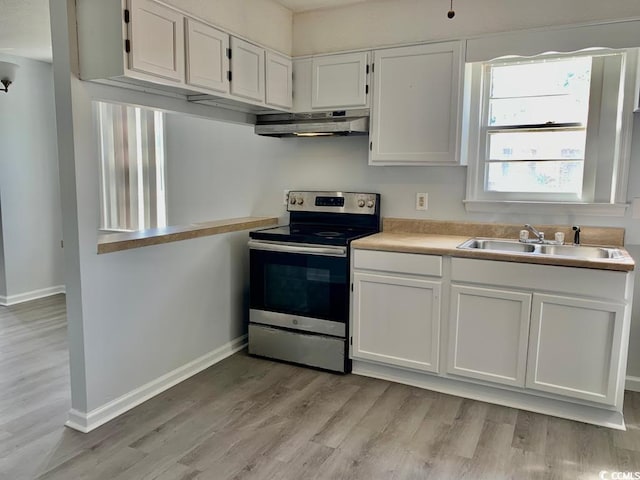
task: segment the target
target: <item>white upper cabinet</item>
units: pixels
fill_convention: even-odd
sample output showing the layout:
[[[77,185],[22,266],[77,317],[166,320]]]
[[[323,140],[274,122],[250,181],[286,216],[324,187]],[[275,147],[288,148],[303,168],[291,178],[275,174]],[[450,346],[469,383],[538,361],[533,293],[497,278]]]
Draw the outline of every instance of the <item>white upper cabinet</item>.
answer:
[[[184,16],[169,8],[150,0],[129,0],[130,21],[128,25],[129,31],[129,68],[132,70],[161,77],[179,82],[184,82]]]
[[[312,58],[311,105],[312,109],[336,109],[359,108],[368,106],[368,85],[367,87],[369,52],[359,52],[361,53],[331,55]]]
[[[179,95],[189,101],[218,106],[225,105],[237,110],[255,113],[267,111],[290,110],[292,105],[292,68],[290,58],[237,38],[205,21],[182,13],[159,1],[151,0],[75,0],[76,6],[80,76],[81,80],[114,81],[123,87],[130,85],[152,87]],[[268,100],[265,94],[268,75]],[[265,65],[265,57],[269,58],[269,64]]]
[[[231,94],[237,96],[260,102],[265,102],[265,50],[255,45],[237,38],[231,36],[231,70],[232,74],[231,83]]]
[[[371,124],[370,165],[453,165],[459,163],[459,123],[461,107],[462,42],[455,41],[434,44],[378,50],[374,52],[372,115]]]
[[[225,93],[229,93],[229,83],[228,79],[229,61],[227,53],[229,48],[229,35],[210,26],[189,18],[186,18],[186,42],[187,48],[186,83],[191,86]]]
[[[293,105],[292,88],[293,77],[292,72],[292,62],[290,58],[270,52],[266,52],[266,103],[271,106],[288,109],[291,109]]]

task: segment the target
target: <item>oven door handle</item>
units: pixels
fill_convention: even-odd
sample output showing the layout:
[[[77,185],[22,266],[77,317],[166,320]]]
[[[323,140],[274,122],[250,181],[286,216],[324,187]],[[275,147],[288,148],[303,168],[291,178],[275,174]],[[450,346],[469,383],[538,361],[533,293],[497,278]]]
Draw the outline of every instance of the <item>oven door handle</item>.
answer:
[[[340,257],[347,257],[347,248],[338,246],[319,246],[304,244],[295,245],[290,243],[267,242],[254,240],[250,240],[248,243],[250,249],[257,250],[269,251],[287,253],[325,256]]]

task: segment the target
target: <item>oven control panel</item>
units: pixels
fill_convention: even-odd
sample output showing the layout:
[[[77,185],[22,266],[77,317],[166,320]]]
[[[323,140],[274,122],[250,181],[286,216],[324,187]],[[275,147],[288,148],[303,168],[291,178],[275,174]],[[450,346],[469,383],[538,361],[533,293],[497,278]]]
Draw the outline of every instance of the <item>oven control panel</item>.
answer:
[[[289,196],[288,211],[309,212],[329,212],[359,214],[368,214],[375,215],[378,211],[379,195],[372,193],[342,192],[320,192],[290,191]]]

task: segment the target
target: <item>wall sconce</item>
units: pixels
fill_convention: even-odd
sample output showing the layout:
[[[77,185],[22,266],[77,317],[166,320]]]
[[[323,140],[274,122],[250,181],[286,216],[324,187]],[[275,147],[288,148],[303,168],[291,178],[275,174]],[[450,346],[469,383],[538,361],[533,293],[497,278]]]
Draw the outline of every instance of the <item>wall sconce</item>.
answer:
[[[16,72],[19,66],[15,64],[7,62],[0,62],[0,82],[4,88],[0,88],[0,91],[8,92],[9,87],[15,79]]]

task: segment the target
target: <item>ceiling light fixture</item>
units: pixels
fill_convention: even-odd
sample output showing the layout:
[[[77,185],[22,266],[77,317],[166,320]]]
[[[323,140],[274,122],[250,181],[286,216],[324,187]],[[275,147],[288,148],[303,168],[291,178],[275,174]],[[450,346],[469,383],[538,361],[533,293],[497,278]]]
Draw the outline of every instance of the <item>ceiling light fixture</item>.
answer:
[[[447,16],[449,19],[453,19],[455,15],[455,11],[453,9],[453,0],[450,0],[450,9],[447,14]]]
[[[0,62],[0,82],[4,88],[0,88],[0,91],[8,92],[8,89],[15,79],[16,72],[19,66],[15,64],[7,62]]]

